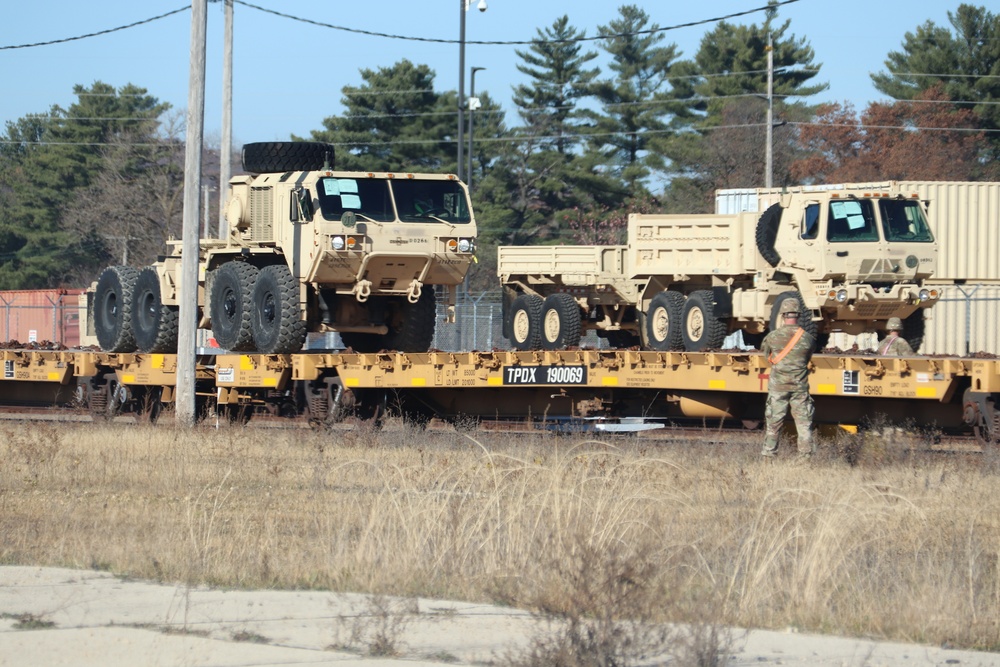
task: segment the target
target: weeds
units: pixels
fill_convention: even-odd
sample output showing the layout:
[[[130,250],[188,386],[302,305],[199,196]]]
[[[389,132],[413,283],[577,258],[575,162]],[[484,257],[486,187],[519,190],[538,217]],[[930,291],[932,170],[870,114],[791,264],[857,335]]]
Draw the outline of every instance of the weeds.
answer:
[[[346,628],[347,634],[347,641],[334,644],[335,648],[364,654],[373,657],[395,657],[400,655],[403,648],[401,638],[407,627],[419,612],[415,600],[390,598],[383,595],[374,595],[367,598],[367,609],[358,615],[348,617],[343,615],[338,618],[338,634]]]
[[[30,613],[14,614],[2,613],[0,617],[14,620],[12,627],[18,630],[32,630],[47,629],[55,627],[55,622],[44,618],[43,616]]]
[[[536,662],[589,652],[609,664],[636,664],[659,649],[678,663],[709,665],[726,654],[722,625],[779,627],[980,647],[1000,646],[1000,542],[997,467],[988,456],[923,454],[924,433],[871,433],[849,457],[850,446],[824,439],[813,466],[800,468],[759,462],[759,434],[705,432],[711,446],[670,432],[600,443],[569,436],[470,434],[395,424],[383,431],[339,427],[323,434],[230,427],[184,429],[58,424],[30,433],[0,427],[0,536],[0,563],[99,568],[135,578],[241,588],[297,588],[500,603],[534,609],[549,625],[551,643],[536,644]],[[400,652],[412,609],[375,606],[344,626],[345,643],[366,654]],[[178,612],[187,613],[187,598],[177,600]]]

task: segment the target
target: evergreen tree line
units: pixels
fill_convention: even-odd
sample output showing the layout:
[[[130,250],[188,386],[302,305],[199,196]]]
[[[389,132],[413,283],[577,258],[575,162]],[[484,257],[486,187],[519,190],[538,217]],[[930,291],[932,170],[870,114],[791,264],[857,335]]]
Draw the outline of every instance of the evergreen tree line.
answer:
[[[628,212],[710,213],[716,189],[764,186],[769,48],[773,59],[773,185],[864,180],[990,180],[1000,176],[1000,15],[963,3],[949,15],[949,27],[926,22],[905,35],[901,50],[888,52],[884,71],[871,76],[876,89],[896,101],[870,104],[860,113],[849,104],[816,105],[809,99],[826,89],[813,48],[770,11],[761,24],[718,23],[705,34],[695,55],[687,60],[640,7],[625,4],[591,41],[564,16],[538,31],[530,46],[516,52],[526,82],[513,88],[511,119],[489,93],[480,94],[482,105],[475,113],[471,180],[480,233],[480,263],[474,285],[492,288],[496,244],[621,242]],[[148,264],[161,254],[166,237],[180,235],[183,146],[177,114],[142,88],[130,84],[118,89],[101,82],[73,88],[77,103],[7,123],[0,145],[0,290],[86,285],[107,263]],[[456,91],[436,92],[431,68],[404,60],[387,67],[360,70],[361,83],[342,87],[343,113],[325,118],[321,128],[302,138],[336,144],[338,170],[456,172]],[[601,49],[608,69],[595,66]]]

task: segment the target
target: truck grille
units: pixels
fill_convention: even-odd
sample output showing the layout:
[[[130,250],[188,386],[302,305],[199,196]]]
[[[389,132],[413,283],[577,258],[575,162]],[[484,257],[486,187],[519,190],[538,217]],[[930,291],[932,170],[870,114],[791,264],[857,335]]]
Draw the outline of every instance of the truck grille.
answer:
[[[272,220],[272,198],[273,188],[269,187],[251,188],[250,197],[250,215],[252,235],[252,240],[256,242],[269,242],[274,240],[274,230]]]
[[[899,308],[900,303],[895,302],[890,303],[862,303],[857,305],[857,313],[861,318],[868,319],[883,319],[893,316]]]

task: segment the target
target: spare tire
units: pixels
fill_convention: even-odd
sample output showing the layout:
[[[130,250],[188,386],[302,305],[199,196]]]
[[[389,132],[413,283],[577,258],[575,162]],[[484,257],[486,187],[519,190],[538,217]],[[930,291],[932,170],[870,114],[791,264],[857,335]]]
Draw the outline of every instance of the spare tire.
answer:
[[[760,216],[755,232],[756,246],[760,254],[770,266],[776,267],[781,260],[779,253],[774,249],[778,230],[781,221],[782,209],[780,204],[773,204]]]
[[[320,142],[256,142],[243,145],[242,162],[244,171],[251,173],[279,173],[293,171],[307,171],[327,168],[332,169],[334,165],[334,145]]]
[[[132,308],[133,294],[138,272],[135,268],[124,266],[112,266],[105,269],[100,276],[94,293],[93,316],[96,336],[101,349],[107,352],[123,353],[134,352],[137,348],[132,326]]]

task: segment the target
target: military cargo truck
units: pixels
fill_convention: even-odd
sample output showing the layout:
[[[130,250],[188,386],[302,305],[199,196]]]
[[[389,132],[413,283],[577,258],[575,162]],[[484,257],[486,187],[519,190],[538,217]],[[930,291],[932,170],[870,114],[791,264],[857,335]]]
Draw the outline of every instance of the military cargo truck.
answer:
[[[387,349],[408,352],[427,351],[435,331],[437,288],[446,295],[449,317],[453,321],[456,292],[475,257],[476,225],[466,187],[454,175],[344,172],[333,169],[333,146],[313,142],[265,142],[245,145],[242,155],[244,174],[231,179],[226,215],[229,237],[200,241],[198,299],[200,328],[211,329],[221,349],[284,354],[301,350],[308,332],[339,332],[345,344],[360,353]],[[177,344],[181,241],[169,241],[170,251],[152,266],[141,269],[112,265],[101,274],[93,292],[92,319],[99,344],[105,351],[173,352]]]
[[[800,321],[822,345],[832,331],[883,330],[889,317],[900,317],[915,327],[923,324],[922,312],[937,302],[938,291],[923,284],[934,273],[938,248],[926,217],[926,203],[915,196],[890,187],[868,191],[787,193],[762,214],[706,215],[630,215],[626,246],[501,247],[498,251],[498,273],[504,288],[504,333],[517,349],[558,349],[578,345],[582,333],[592,329],[618,347],[640,346],[644,349],[697,351],[718,348],[728,333],[742,329],[746,342],[757,345],[791,301],[801,313]]]

